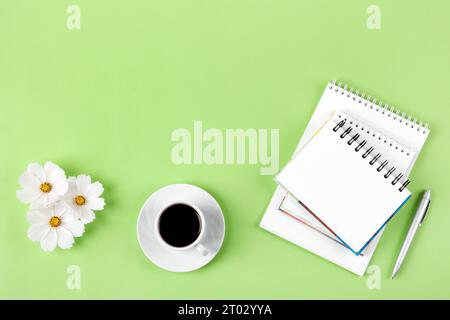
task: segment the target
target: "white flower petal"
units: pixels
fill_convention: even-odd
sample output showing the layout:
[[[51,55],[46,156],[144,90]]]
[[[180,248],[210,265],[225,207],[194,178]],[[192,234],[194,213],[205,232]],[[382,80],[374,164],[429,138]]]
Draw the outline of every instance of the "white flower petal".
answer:
[[[28,230],[27,234],[29,239],[35,242],[41,241],[42,238],[49,232],[51,227],[50,226],[47,222],[46,224],[40,224],[32,225]]]
[[[62,226],[68,230],[76,237],[81,237],[84,232],[84,225],[82,221],[76,220],[74,221],[64,221],[62,222]]]
[[[51,217],[51,213],[49,213],[49,209],[45,209],[41,210],[32,210],[27,213],[27,219],[29,223],[33,225],[38,224],[48,224]]]
[[[60,180],[67,181],[67,178],[64,170],[61,168],[57,166],[58,167],[54,168],[52,174],[51,179],[54,181]]]
[[[81,212],[80,218],[83,223],[86,224],[91,222],[95,219],[95,215],[94,212],[85,206],[83,206]]]
[[[74,238],[71,232],[65,228],[61,226],[57,228],[56,229],[58,246],[63,249],[68,249],[72,246],[74,242]]]
[[[95,210],[103,210],[104,206],[105,206],[105,202],[103,198],[88,198],[87,201],[87,205],[90,209]]]
[[[47,206],[47,197],[45,194],[41,193],[41,194],[37,199],[30,203],[30,208],[33,209],[46,208]]]
[[[45,182],[46,178],[44,169],[40,164],[34,163],[30,163],[27,168],[27,171],[31,173],[34,176],[41,182]]]
[[[66,195],[70,194],[75,195],[77,192],[77,187],[76,178],[74,177],[70,177],[67,179],[68,185],[68,189]]]
[[[37,190],[25,189],[23,190],[18,190],[16,193],[17,198],[22,202],[28,204],[33,202],[37,200],[42,194],[41,192]]]
[[[81,212],[79,209],[80,209],[80,207],[76,205],[73,201],[66,198],[63,200],[68,209],[65,215],[65,219],[69,220],[67,221],[79,219]]]
[[[87,188],[86,193],[85,195],[89,198],[95,198],[100,197],[104,190],[103,185],[99,182],[98,181],[93,183]]]
[[[54,199],[52,196],[50,199],[50,196],[51,192],[47,193],[44,193],[43,195],[45,199],[45,208],[48,208],[54,205],[55,203]]]
[[[87,188],[91,185],[91,177],[83,174],[77,177],[77,190],[79,195],[83,195],[87,193],[86,192]]]
[[[75,204],[74,200],[76,196],[76,195],[72,193],[72,192],[69,187],[69,191],[64,195],[62,199],[63,199],[66,204],[70,205]]]
[[[62,198],[62,196],[52,189],[53,190],[46,194],[47,198],[47,206],[50,206],[54,204]]]
[[[19,177],[19,183],[22,187],[24,189],[34,189],[38,190],[40,185],[40,182],[38,178],[28,171],[24,173]]]
[[[80,213],[72,208],[68,206],[66,206],[66,210],[64,212],[61,216],[61,218],[64,221],[68,222],[78,220],[79,218]]]
[[[76,183],[76,177],[72,176],[71,176],[67,178],[69,184],[74,185],[75,187]]]
[[[71,211],[69,207],[63,202],[57,202],[53,207],[54,210],[52,215],[60,217],[61,219],[65,217],[68,212],[70,213]]]
[[[41,248],[45,251],[49,252],[54,250],[57,244],[57,234],[55,228],[50,228],[50,229],[43,237],[40,242],[41,246]]]
[[[54,169],[57,168],[57,165],[49,161],[46,161],[43,167],[45,174],[47,182],[49,180],[52,174]]]
[[[39,209],[39,213],[40,211],[41,213],[46,215],[48,218],[52,218],[50,217],[55,216],[55,208],[53,205],[52,207]]]
[[[57,165],[49,161],[44,164],[44,169],[46,176],[47,181],[50,182],[56,182],[54,181],[62,177],[65,179],[65,174],[63,170]]]
[[[52,192],[54,192],[62,196],[66,194],[68,190],[68,184],[66,180],[61,180],[54,182],[54,184],[52,186]]]

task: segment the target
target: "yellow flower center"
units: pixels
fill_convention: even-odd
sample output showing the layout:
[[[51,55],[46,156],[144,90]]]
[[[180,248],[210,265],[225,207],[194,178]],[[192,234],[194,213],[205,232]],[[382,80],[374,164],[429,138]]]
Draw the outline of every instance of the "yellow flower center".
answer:
[[[77,205],[81,206],[85,204],[86,203],[86,199],[81,195],[79,195],[75,197],[74,200]]]
[[[45,182],[40,185],[40,189],[42,192],[47,193],[51,191],[52,189],[52,185],[50,183],[46,182]]]
[[[49,222],[50,226],[54,228],[59,227],[61,224],[61,219],[59,217],[55,216],[51,217],[51,218]]]

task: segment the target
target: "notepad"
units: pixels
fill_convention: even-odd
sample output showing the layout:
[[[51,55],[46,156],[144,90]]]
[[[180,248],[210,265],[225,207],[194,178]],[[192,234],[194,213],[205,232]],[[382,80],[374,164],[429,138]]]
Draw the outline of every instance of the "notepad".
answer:
[[[375,150],[379,150],[390,159],[390,164],[396,168],[397,172],[407,172],[410,167],[411,162],[416,156],[414,150],[409,149],[395,141],[385,136],[381,133],[366,125],[354,118],[352,118],[342,127],[346,129],[350,126],[357,128],[361,140],[365,140],[367,144],[373,146]],[[301,222],[320,232],[324,235],[342,244],[340,240],[332,233],[318,220],[313,216],[293,197],[287,194],[283,199],[280,205],[280,210],[288,215]]]
[[[370,136],[372,144],[378,143],[384,154],[389,155],[393,163],[408,177],[421,150],[429,134],[428,125],[404,113],[361,92],[341,83],[331,82],[327,84],[295,151],[294,155],[304,147],[314,134],[332,114],[334,110],[342,111],[351,116],[363,122],[377,132]],[[273,195],[260,223],[260,227],[301,247],[358,275],[363,275],[376,248],[382,233],[381,231],[368,245],[362,255],[357,256],[336,240],[311,227],[308,223],[303,223],[298,217],[309,215],[301,205],[280,186],[277,186]],[[397,144],[405,146],[410,152],[409,156],[395,148]],[[297,217],[293,218],[294,213]]]
[[[410,180],[403,179],[404,174],[391,164],[388,158],[362,138],[360,132],[365,130],[366,126],[359,123],[358,127],[353,119],[342,113],[336,113],[333,118],[327,121],[324,125],[305,146],[287,165],[276,178],[276,181],[292,194],[307,211],[318,220],[335,236],[355,254],[360,255],[367,245],[378,233],[382,228],[410,197],[410,192],[406,187]],[[403,149],[398,152],[408,152]]]

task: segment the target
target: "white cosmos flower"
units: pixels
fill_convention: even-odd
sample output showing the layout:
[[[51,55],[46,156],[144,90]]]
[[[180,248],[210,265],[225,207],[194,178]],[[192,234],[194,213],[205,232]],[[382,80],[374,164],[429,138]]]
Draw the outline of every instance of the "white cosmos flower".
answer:
[[[80,175],[76,177],[71,177],[68,179],[69,185],[68,191],[64,198],[64,200],[84,223],[91,223],[95,218],[94,210],[103,210],[105,203],[104,199],[100,197],[104,190],[103,186],[99,181],[92,183],[90,176],[84,175]]]
[[[28,231],[28,237],[35,242],[40,242],[41,248],[45,251],[53,251],[58,246],[63,249],[71,248],[74,242],[74,237],[80,237],[84,232],[84,225],[64,203],[58,203],[51,207],[32,210],[28,212],[27,219],[31,225]]]
[[[42,208],[46,208],[52,205],[62,198],[63,195],[67,192],[68,184],[64,171],[57,165],[51,162],[46,162],[43,167],[42,165],[35,163],[28,164],[27,171],[20,176],[19,180],[22,190],[18,190],[16,194],[18,199],[23,202],[29,204],[31,209]]]

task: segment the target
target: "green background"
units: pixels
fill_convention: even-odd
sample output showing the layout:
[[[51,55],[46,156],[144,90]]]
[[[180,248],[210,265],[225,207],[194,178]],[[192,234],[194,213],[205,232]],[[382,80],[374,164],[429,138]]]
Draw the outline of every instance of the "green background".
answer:
[[[449,206],[450,77],[449,1],[425,1],[225,0],[120,0],[73,1],[0,0],[0,298],[300,298],[450,298]],[[171,161],[171,132],[177,128],[192,129],[194,120],[202,120],[204,128],[280,128],[280,162],[283,166],[291,156],[327,82],[336,78],[373,95],[429,123],[432,131],[411,175],[413,198],[389,225],[371,262],[381,269],[381,290],[369,290],[366,284],[370,276],[359,277],[259,228],[258,224],[275,189],[272,177],[259,175],[259,165],[174,165]],[[215,259],[203,269],[185,274],[170,273],[154,266],[140,250],[135,232],[138,213],[145,199],[160,187],[173,183],[191,183],[203,187],[215,196],[223,208],[227,226],[223,248]],[[86,173],[104,183],[107,206],[70,250],[45,253],[27,238],[26,206],[16,199],[17,181],[29,162],[51,160],[63,167],[68,175]],[[431,210],[397,279],[391,282],[390,274],[422,189],[433,187],[433,201]],[[71,3],[81,7],[81,30],[66,29],[67,7]],[[372,3],[381,7],[381,30],[368,30],[366,8]],[[81,290],[68,290],[66,268],[77,264],[81,269]]]

